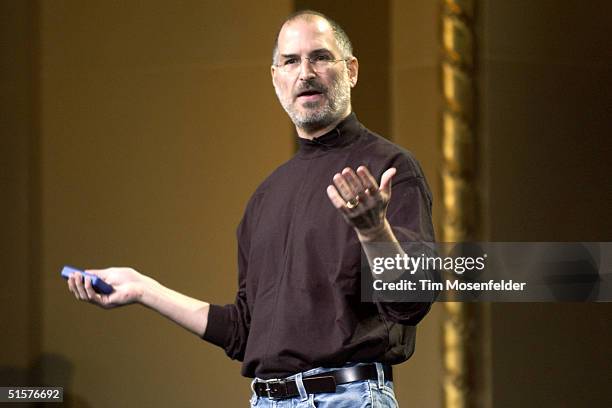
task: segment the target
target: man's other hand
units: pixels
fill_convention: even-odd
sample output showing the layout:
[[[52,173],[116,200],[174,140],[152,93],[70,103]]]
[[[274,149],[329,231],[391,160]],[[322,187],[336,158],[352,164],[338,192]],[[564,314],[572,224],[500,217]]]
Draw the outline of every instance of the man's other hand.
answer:
[[[380,186],[365,166],[359,166],[356,172],[352,169],[347,167],[340,173],[335,174],[333,178],[333,185],[328,186],[327,193],[332,203],[342,214],[347,222],[356,229],[358,233],[364,236],[376,236],[382,230],[386,228],[386,211],[391,195],[391,179],[396,173],[396,168],[390,168],[382,174]]]
[[[125,305],[137,302],[141,299],[145,285],[148,279],[150,279],[131,268],[118,267],[96,270],[86,270],[86,272],[97,276],[113,287],[114,291],[108,295],[100,294],[95,291],[91,282],[91,278],[87,276],[83,279],[83,275],[78,272],[73,273],[67,280],[69,290],[74,294],[77,299],[91,303],[107,309]]]

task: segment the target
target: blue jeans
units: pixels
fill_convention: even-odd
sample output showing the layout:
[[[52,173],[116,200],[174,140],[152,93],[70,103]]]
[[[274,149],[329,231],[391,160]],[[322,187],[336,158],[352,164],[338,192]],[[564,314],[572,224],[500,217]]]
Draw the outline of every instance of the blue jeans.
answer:
[[[336,393],[307,394],[302,381],[303,377],[310,376],[334,370],[338,368],[317,368],[288,377],[286,379],[295,381],[301,396],[279,400],[275,400],[264,397],[259,397],[253,392],[250,402],[250,408],[367,408],[397,408],[398,404],[395,398],[392,382],[385,379],[381,363],[376,363],[378,375],[378,380],[366,380],[337,385]],[[266,381],[255,378],[252,383]],[[347,364],[346,366],[362,365],[358,364]]]

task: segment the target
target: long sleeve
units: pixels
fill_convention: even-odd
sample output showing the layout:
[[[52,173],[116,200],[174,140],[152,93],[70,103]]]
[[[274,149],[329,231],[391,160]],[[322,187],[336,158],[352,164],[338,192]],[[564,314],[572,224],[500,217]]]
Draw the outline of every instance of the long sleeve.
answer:
[[[418,242],[431,243],[435,241],[431,213],[432,200],[430,192],[424,177],[406,177],[397,179],[392,188],[392,196],[387,215],[390,224],[399,242]],[[389,302],[377,301],[377,306],[381,314],[390,321],[407,325],[416,325],[430,310],[431,302]]]
[[[250,328],[251,318],[247,297],[248,252],[250,248],[250,221],[253,217],[250,213],[253,209],[255,200],[251,199],[244,216],[237,229],[238,251],[238,289],[234,304],[223,305],[210,305],[207,328],[202,338],[207,341],[224,349],[227,355],[231,358],[241,361],[243,360]]]

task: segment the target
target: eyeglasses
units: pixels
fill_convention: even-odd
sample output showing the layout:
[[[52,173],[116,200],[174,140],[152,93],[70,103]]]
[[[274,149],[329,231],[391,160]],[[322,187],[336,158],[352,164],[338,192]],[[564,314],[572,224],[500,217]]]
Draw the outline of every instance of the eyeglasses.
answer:
[[[324,55],[317,55],[313,57],[304,57],[304,59],[308,61],[315,72],[320,73],[324,71],[331,66],[338,62],[343,61],[348,61],[350,58],[340,59],[333,59],[333,56],[322,54]],[[285,73],[293,73],[298,70],[302,63],[302,57],[289,57],[280,63],[275,65],[280,70]]]

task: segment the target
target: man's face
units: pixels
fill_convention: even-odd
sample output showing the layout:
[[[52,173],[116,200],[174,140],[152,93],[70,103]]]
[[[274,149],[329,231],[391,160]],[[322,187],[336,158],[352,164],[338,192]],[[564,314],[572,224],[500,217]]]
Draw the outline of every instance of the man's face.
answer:
[[[299,19],[286,23],[279,34],[277,63],[282,65],[289,60],[297,58],[301,60],[301,64],[292,70],[288,71],[272,65],[272,74],[275,90],[281,104],[297,127],[312,131],[324,128],[350,113],[350,89],[357,81],[357,61],[353,57],[346,63],[342,61],[330,64],[326,69],[314,68],[306,58],[326,58],[337,60],[344,58],[336,42],[332,29],[324,19],[315,16],[310,19]]]

